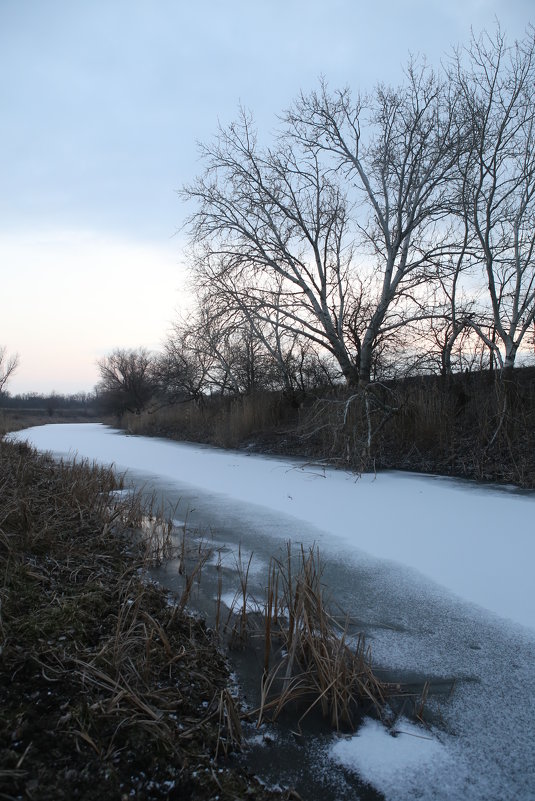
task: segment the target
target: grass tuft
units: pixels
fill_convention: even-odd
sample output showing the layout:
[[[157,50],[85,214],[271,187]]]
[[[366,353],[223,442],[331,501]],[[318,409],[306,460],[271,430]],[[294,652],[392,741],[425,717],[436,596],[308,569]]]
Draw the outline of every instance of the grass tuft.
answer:
[[[305,717],[317,707],[335,729],[346,728],[355,729],[363,712],[371,709],[381,718],[389,687],[375,676],[372,668],[371,653],[362,634],[354,642],[330,614],[325,600],[320,556],[317,548],[305,549],[302,545],[296,556],[288,543],[286,560],[272,560],[266,606],[264,668],[262,683],[261,703],[258,712],[258,726],[268,712],[273,720],[286,708],[297,704],[304,708],[297,722],[298,730]]]

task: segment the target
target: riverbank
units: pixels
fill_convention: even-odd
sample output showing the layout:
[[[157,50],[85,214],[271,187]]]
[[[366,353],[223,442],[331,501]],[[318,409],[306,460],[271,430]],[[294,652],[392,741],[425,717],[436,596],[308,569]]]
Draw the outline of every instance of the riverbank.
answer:
[[[166,592],[143,578],[152,553],[132,536],[142,512],[136,499],[124,494],[111,470],[79,464],[58,464],[23,445],[0,442],[0,566],[3,578],[0,590],[0,797],[48,800],[67,799],[171,799],[248,798],[263,801],[282,797],[267,790],[247,774],[225,765],[224,752],[232,750],[230,727],[233,710],[228,668],[204,622],[186,615]]]
[[[148,408],[139,415],[126,414],[114,424],[132,433],[283,456],[300,456],[358,472],[381,470],[400,470],[470,479],[485,483],[513,484],[526,489],[535,489],[535,368],[517,368],[508,380],[488,371],[462,373],[447,377],[425,375],[381,383],[377,382],[351,391],[342,387],[311,391],[305,395],[290,397],[281,393],[260,391],[246,396],[207,396],[194,401]]]
[[[103,417],[92,412],[83,413],[78,410],[69,410],[53,411],[53,413],[44,409],[28,409],[24,408],[18,409],[4,408],[0,408],[0,438],[8,433],[39,425],[46,425],[52,423],[78,423],[103,422]]]

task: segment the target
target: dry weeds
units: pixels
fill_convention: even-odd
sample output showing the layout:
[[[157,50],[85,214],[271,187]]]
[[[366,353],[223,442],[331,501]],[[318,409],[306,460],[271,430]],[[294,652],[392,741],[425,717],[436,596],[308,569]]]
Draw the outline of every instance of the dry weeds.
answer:
[[[404,692],[401,687],[381,681],[374,673],[370,651],[363,635],[349,636],[347,625],[342,627],[329,610],[322,581],[322,567],[318,549],[301,546],[296,552],[288,542],[284,559],[272,559],[269,570],[265,599],[260,601],[250,595],[248,581],[252,555],[246,561],[239,552],[236,566],[240,584],[225,621],[221,614],[221,581],[219,582],[216,603],[216,618],[221,636],[226,637],[231,647],[250,647],[262,654],[258,709],[247,715],[255,718],[259,727],[265,719],[276,721],[284,710],[290,714],[293,728],[300,731],[303,720],[317,709],[334,729],[356,730],[363,714],[372,714],[386,721],[384,713],[387,700]]]
[[[502,380],[499,373],[482,372],[460,373],[451,376],[423,375],[373,383],[354,391],[342,387],[325,389],[320,387],[299,399],[286,397],[280,393],[260,393],[247,397],[205,397],[202,403],[181,404],[136,416],[125,417],[122,424],[135,433],[206,442],[225,447],[247,447],[262,452],[309,456],[356,470],[400,469],[516,484],[526,488],[535,488],[535,368],[517,368],[511,381]]]
[[[58,464],[35,454],[24,446],[1,443],[0,453],[0,799],[122,799],[131,795],[141,799],[270,798],[274,797],[247,776],[224,767],[214,772],[215,759],[229,751],[239,736],[239,723],[232,696],[227,692],[228,668],[203,623],[183,614],[181,603],[170,603],[166,594],[143,577],[147,561],[166,558],[170,532],[155,519],[151,541],[132,535],[144,512],[136,496],[116,494],[117,482],[111,471],[85,464]]]

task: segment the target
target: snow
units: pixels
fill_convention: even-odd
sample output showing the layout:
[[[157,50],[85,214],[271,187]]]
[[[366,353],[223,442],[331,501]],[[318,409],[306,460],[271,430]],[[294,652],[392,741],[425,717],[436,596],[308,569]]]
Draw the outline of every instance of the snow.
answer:
[[[386,798],[398,798],[398,790],[401,786],[415,798],[424,781],[429,784],[438,781],[443,781],[447,771],[453,767],[452,756],[444,746],[425,729],[403,719],[399,720],[392,734],[380,722],[367,718],[355,737],[340,738],[330,747],[329,756],[351,771],[355,771],[367,782],[384,794]],[[455,769],[459,772],[458,764]]]
[[[238,615],[242,613],[244,604],[242,591],[238,589],[234,592],[229,592],[221,594],[221,602],[231,611],[235,614]],[[265,607],[264,604],[259,602],[247,595],[245,603],[247,612],[250,613],[263,612]]]
[[[282,548],[286,539],[317,544],[327,561],[324,581],[336,586],[337,600],[362,621],[376,664],[447,687],[444,698],[432,697],[428,704],[435,721],[431,730],[400,719],[395,738],[377,721],[366,720],[354,737],[334,737],[308,765],[319,781],[344,787],[344,776],[356,774],[391,801],[444,801],[461,798],[471,801],[535,800],[535,631],[534,533],[535,494],[443,478],[391,472],[360,477],[298,461],[225,451],[198,445],[131,436],[95,423],[40,426],[10,436],[59,455],[78,456],[126,470],[182,492],[189,486],[195,507],[210,504],[214,520],[227,517],[228,525],[212,559],[220,559],[232,585],[224,588],[222,600],[231,604],[237,587],[235,544],[240,541],[245,564],[253,551],[251,598],[263,599],[261,582],[276,539]],[[342,788],[338,797],[359,797]],[[454,678],[455,690],[449,698],[448,689]],[[232,543],[228,532],[237,530]],[[270,541],[263,550],[262,537]]]
[[[535,539],[532,523],[535,516],[535,496],[436,477],[391,472],[355,478],[353,474],[311,466],[303,463],[207,448],[202,446],[131,436],[99,424],[43,425],[17,433],[14,438],[27,440],[37,448],[114,464],[120,469],[136,469],[193,485],[208,491],[289,515],[317,527],[319,547],[360,549],[375,557],[392,560],[415,569],[462,598],[528,627],[535,628],[535,583],[532,576],[535,559]]]

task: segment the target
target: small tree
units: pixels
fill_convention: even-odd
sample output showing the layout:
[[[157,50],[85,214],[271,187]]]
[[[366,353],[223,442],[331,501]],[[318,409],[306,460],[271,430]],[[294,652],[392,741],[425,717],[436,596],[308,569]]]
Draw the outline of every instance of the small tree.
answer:
[[[146,407],[153,395],[156,386],[156,382],[153,374],[153,363],[151,355],[145,348],[141,347],[137,349],[117,349],[108,356],[97,362],[101,378],[96,388],[101,404],[110,411],[117,414],[122,414],[127,411],[138,414]]]
[[[8,356],[6,346],[0,346],[0,394],[5,391],[9,380],[18,367],[19,361],[18,354]]]

